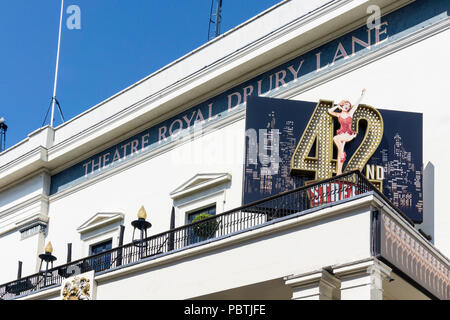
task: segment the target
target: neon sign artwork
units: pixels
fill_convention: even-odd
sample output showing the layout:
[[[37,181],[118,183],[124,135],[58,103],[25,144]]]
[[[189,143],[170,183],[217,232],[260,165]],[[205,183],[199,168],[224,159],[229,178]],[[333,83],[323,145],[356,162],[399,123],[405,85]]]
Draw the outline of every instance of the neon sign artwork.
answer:
[[[362,171],[365,165],[379,146],[383,136],[383,120],[381,114],[374,108],[370,106],[360,104],[365,92],[365,88],[354,107],[347,99],[342,101],[335,107],[333,101],[320,100],[315,109],[305,129],[293,155],[291,161],[291,173],[295,174],[306,175],[314,174],[314,181],[331,178],[335,174],[340,174],[354,170],[358,170]],[[345,144],[353,140],[359,133],[361,127],[360,122],[364,120],[367,124],[366,133],[361,143],[348,162],[344,170],[343,167],[347,157],[345,150]],[[337,117],[341,127],[335,133],[334,128],[333,117]],[[337,159],[333,159],[333,143],[337,148]],[[338,108],[341,112],[335,112]],[[311,149],[315,146],[315,150]]]

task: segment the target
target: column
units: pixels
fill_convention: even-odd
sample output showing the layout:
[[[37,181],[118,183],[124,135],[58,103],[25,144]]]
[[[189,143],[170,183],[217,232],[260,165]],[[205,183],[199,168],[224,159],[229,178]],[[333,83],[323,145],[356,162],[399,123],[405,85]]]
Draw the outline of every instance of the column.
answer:
[[[374,258],[366,261],[357,262],[343,266],[333,268],[333,272],[341,281],[341,300],[383,300],[383,296],[384,290],[383,285],[383,281],[390,281],[391,269],[379,260]]]
[[[322,270],[304,274],[285,277],[285,284],[291,287],[293,291],[292,300],[340,300],[340,280],[327,270],[323,269]]]

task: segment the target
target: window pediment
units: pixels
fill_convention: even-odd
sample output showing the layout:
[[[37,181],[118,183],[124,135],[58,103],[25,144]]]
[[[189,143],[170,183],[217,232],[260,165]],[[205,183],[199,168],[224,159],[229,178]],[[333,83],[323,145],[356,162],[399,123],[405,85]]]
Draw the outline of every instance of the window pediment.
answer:
[[[231,181],[231,174],[227,173],[217,173],[213,174],[198,174],[191,178],[180,186],[170,193],[171,199],[177,199],[203,190],[208,189],[214,186],[225,183]]]
[[[97,213],[89,219],[79,227],[78,226],[77,230],[80,234],[84,234],[89,232],[106,226],[124,219],[124,214],[122,213]]]

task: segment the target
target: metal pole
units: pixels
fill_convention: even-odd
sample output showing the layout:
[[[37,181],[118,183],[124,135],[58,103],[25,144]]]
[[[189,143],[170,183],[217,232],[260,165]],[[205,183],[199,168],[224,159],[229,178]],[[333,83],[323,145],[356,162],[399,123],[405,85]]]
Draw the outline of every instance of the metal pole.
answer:
[[[123,246],[124,236],[125,226],[121,225],[120,228],[119,242],[119,246]]]
[[[72,243],[68,243],[68,248],[67,259],[67,263],[70,263],[72,258]]]
[[[1,152],[6,149],[6,132],[8,127],[5,123],[5,119],[2,117],[0,117],[0,152]]]
[[[48,270],[48,263],[50,262],[46,261],[46,269],[44,277],[44,287],[46,287],[47,278]]]
[[[120,248],[118,252],[117,262],[117,266],[123,265],[122,264],[122,256],[123,248],[121,248],[123,246],[124,236],[125,226],[121,225],[120,228],[119,246]]]
[[[54,87],[53,91],[52,102],[51,117],[50,126],[53,127],[54,121],[54,111],[55,105],[56,93],[58,74],[59,63],[60,49],[61,38],[62,24],[63,12],[64,4],[64,0],[61,0],[60,22],[59,29],[58,41],[57,54],[56,65],[55,72]]]
[[[21,279],[22,277],[22,263],[23,265],[22,261],[18,261],[18,274],[17,279]]]
[[[173,205],[171,213],[170,225],[170,229],[173,230],[175,227],[175,209]],[[170,232],[169,239],[168,250],[170,251],[174,249],[174,232]]]
[[[216,15],[215,30],[215,37],[217,37],[220,33],[221,18],[222,18],[221,14],[222,8],[222,0],[218,0],[216,11]]]
[[[143,229],[139,230],[141,231],[141,235],[140,248],[140,259],[142,259],[143,255],[143,246],[144,240],[143,242],[144,237],[144,233]]]

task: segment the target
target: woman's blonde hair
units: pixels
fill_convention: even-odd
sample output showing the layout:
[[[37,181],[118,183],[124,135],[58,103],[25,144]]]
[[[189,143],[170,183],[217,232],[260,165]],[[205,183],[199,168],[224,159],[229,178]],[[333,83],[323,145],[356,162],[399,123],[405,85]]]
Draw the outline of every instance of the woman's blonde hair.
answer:
[[[349,107],[352,107],[352,105],[350,101],[346,100],[342,100],[338,105],[342,107],[343,106],[345,106],[343,105],[347,103],[351,106]]]

